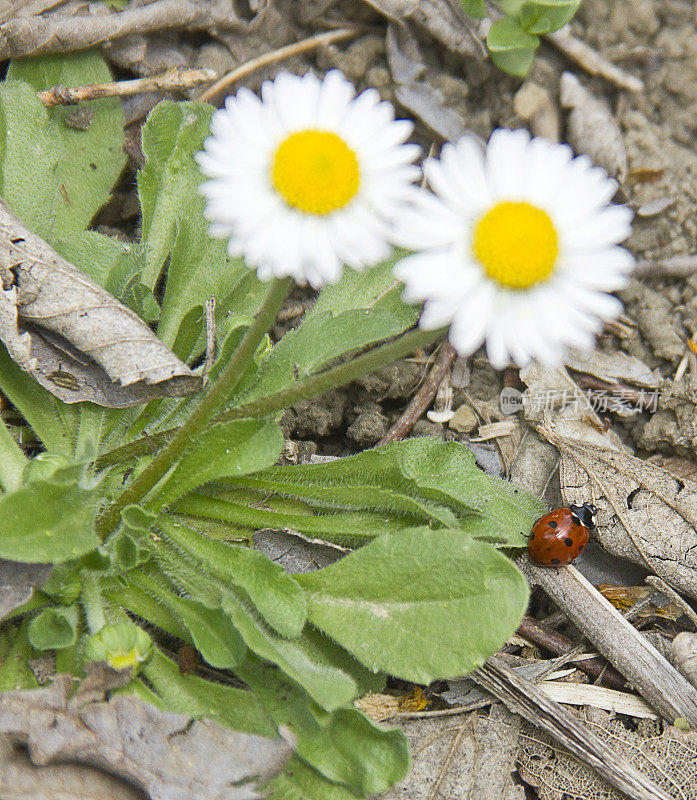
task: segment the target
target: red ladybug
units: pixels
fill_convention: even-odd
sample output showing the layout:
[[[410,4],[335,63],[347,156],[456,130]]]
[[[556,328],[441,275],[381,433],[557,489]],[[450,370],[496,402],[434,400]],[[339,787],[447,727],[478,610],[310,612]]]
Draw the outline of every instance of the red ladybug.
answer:
[[[580,506],[572,505],[552,511],[538,519],[534,524],[529,537],[528,547],[530,558],[538,564],[545,566],[556,566],[567,565],[579,556],[589,540],[589,531],[595,529],[595,516],[597,512],[596,507],[588,502]]]

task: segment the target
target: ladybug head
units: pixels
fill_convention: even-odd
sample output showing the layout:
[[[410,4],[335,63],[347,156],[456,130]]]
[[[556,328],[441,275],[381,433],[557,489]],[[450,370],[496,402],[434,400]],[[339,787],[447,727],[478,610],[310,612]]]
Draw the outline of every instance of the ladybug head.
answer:
[[[590,530],[595,529],[596,525],[596,519],[597,509],[592,503],[585,503],[580,506],[570,505],[569,507],[573,515],[578,519],[581,524]]]

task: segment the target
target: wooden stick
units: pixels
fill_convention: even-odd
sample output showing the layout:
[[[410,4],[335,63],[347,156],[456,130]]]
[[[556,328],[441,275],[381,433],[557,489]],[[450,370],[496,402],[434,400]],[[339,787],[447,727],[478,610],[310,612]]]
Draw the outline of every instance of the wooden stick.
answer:
[[[277,49],[250,60],[223,76],[202,93],[198,99],[203,102],[211,102],[221,94],[229,89],[233,84],[265,66],[317,48],[326,45],[353,38],[367,29],[360,27],[344,28],[315,35],[300,41]]]
[[[627,759],[617,753],[565,708],[548,697],[537,685],[518,674],[496,656],[491,656],[471,677],[484,688],[503,702],[509,709],[548,733],[575,756],[591,767],[609,783],[632,800],[671,800],[671,796],[653,782]]]
[[[411,430],[416,422],[423,414],[433,400],[443,379],[450,368],[456,356],[456,352],[447,340],[443,344],[439,354],[428,376],[418,391],[414,396],[402,414],[376,446],[380,446],[395,441],[403,439]]]
[[[612,664],[662,717],[672,723],[678,718],[685,718],[692,727],[697,727],[697,691],[586,579],[577,569],[571,566],[550,569],[534,565],[525,553],[517,558],[516,562],[531,584],[539,585],[576,626]]]
[[[61,85],[57,85],[37,93],[39,100],[47,107],[72,105],[85,101],[115,96],[130,96],[146,92],[165,92],[187,89],[214,80],[218,74],[212,69],[197,69],[182,67],[174,67],[160,74],[144,78],[123,81],[89,84],[71,88]]]

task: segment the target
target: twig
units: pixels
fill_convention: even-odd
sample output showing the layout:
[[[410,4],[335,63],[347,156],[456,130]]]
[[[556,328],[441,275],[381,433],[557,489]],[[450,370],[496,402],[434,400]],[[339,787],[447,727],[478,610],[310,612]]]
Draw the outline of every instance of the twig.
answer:
[[[614,64],[584,42],[572,35],[569,29],[565,27],[560,30],[545,35],[545,39],[551,43],[568,58],[576,63],[590,74],[599,76],[621,88],[634,92],[644,91],[645,87],[642,81]]]
[[[212,296],[205,304],[206,343],[206,348],[205,359],[202,372],[203,386],[207,384],[208,377],[210,370],[213,365],[215,357],[216,332],[215,325],[215,305],[216,303],[215,296]]]
[[[57,85],[36,94],[45,107],[73,105],[83,101],[115,96],[130,96],[146,92],[166,92],[186,89],[215,80],[216,72],[210,69],[195,69],[183,67],[174,67],[160,74],[139,79],[102,83],[94,83],[71,88],[61,85]]]
[[[545,592],[594,646],[641,694],[648,703],[664,718],[671,722],[683,716],[692,727],[697,727],[697,689],[690,684],[573,566],[551,569],[533,565],[526,553],[515,560],[531,584],[539,585]]]
[[[652,586],[667,596],[680,606],[683,612],[690,620],[697,630],[697,614],[691,606],[683,599],[681,595],[677,592],[668,584],[658,576],[647,576],[645,582]]]
[[[367,29],[360,27],[353,27],[324,32],[264,54],[246,62],[222,77],[204,91],[198,98],[201,102],[210,102],[236,82],[266,66],[322,46],[352,38]]]
[[[414,396],[402,414],[376,446],[380,446],[395,441],[403,439],[411,430],[433,400],[442,381],[457,355],[447,339],[443,344],[439,354],[428,376],[418,391]]]
[[[571,753],[598,772],[607,782],[633,800],[670,800],[670,796],[641,772],[627,759],[617,753],[560,704],[552,700],[536,685],[517,673],[496,656],[491,656],[482,667],[470,675],[474,680],[504,703],[509,709],[548,733]]]
[[[540,622],[526,615],[522,620],[517,632],[534,643],[557,656],[566,655],[573,647],[573,643],[567,638]],[[576,668],[593,678],[597,678],[602,674],[608,687],[619,690],[626,688],[626,681],[622,675],[612,668],[607,666],[600,658],[595,657],[577,662],[570,658],[567,663],[573,664]]]
[[[0,24],[0,59],[16,58],[24,56],[76,51],[96,46],[133,34],[144,34],[161,30],[184,29],[188,31],[233,30],[244,32],[248,25],[235,14],[234,2],[201,2],[197,0],[158,0],[150,3],[117,12],[104,11],[85,13],[69,13],[61,10],[43,15],[16,16]]]
[[[645,390],[637,389],[626,384],[622,383],[611,383],[587,374],[579,373],[575,375],[574,379],[579,388],[601,391],[605,391],[623,401],[628,401],[643,409],[655,411],[655,406],[656,400],[655,395],[649,393]]]

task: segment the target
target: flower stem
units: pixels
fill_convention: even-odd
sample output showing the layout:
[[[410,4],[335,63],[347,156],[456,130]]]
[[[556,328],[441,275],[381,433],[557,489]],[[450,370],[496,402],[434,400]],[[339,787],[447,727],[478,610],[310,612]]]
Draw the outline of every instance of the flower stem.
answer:
[[[348,384],[368,373],[390,364],[422,347],[439,339],[447,332],[447,327],[436,330],[424,330],[417,328],[392,341],[319,374],[298,382],[278,392],[224,412],[218,419],[222,421],[233,419],[251,417],[261,417],[320,395],[332,389]]]
[[[319,374],[298,381],[293,385],[268,396],[227,411],[215,418],[214,423],[232,419],[261,417],[317,396],[332,389],[340,387],[395,361],[444,336],[447,328],[431,331],[413,330],[383,345]],[[151,451],[153,445],[158,446],[171,439],[176,433],[176,428],[154,434],[122,446],[104,454],[97,461],[95,465],[98,470],[130,460]]]
[[[0,484],[6,493],[20,488],[22,481],[22,472],[28,461],[21,449],[12,437],[8,430],[4,420],[0,419]]]
[[[103,513],[97,520],[97,532],[104,536],[118,525],[122,509],[143,499],[176,462],[188,444],[198,436],[225,404],[246,371],[263,337],[271,327],[289,291],[292,279],[276,279],[273,283],[253,323],[217,379],[209,385],[200,402],[186,421],[176,432],[171,439],[154,457],[133,482]]]

